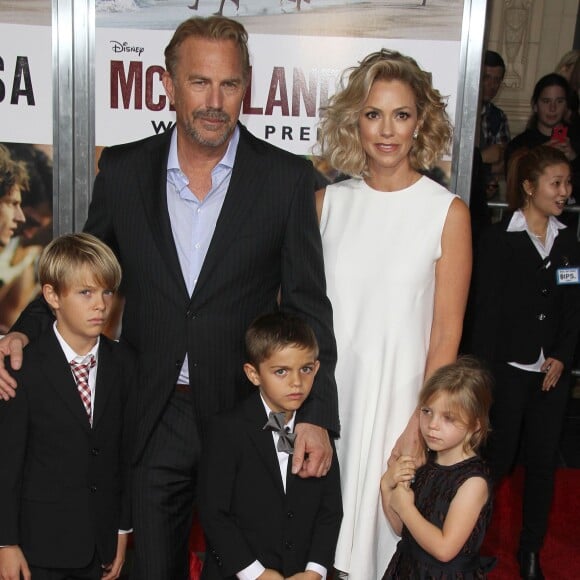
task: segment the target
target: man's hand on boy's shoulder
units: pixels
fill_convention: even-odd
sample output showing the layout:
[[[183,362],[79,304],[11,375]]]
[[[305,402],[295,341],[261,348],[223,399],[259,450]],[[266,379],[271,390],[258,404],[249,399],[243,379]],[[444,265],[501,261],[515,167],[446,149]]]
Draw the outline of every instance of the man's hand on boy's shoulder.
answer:
[[[295,441],[292,468],[292,473],[304,478],[311,477],[321,477],[327,475],[332,463],[333,452],[327,429],[308,423],[298,423],[295,427],[295,432],[297,436]]]
[[[22,551],[19,546],[15,545],[11,546],[0,547],[0,580],[20,580],[21,576],[25,580],[31,580],[31,574],[26,560]]]
[[[6,367],[4,357],[10,357],[10,366],[15,370],[20,369],[22,363],[24,347],[29,343],[28,338],[23,333],[17,332],[11,332],[0,339],[0,399],[7,401],[15,396],[17,385],[16,381],[10,374]]]

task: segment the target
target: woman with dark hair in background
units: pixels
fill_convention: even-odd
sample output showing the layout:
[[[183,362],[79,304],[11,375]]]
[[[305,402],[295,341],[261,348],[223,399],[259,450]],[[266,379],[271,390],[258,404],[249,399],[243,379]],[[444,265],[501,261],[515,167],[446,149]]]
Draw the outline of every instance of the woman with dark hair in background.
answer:
[[[531,98],[532,114],[528,122],[526,130],[511,140],[506,149],[506,169],[513,152],[524,147],[530,149],[538,145],[547,144],[561,151],[571,163],[577,160],[577,151],[580,151],[579,134],[571,134],[565,121],[566,115],[571,105],[571,91],[570,86],[564,77],[555,73],[551,73],[541,78],[536,84]],[[560,130],[563,125],[564,131]]]

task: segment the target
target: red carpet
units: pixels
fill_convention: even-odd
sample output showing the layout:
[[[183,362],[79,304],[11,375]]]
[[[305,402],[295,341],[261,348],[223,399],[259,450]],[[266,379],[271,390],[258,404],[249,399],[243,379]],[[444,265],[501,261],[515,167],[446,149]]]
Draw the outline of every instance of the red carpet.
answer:
[[[580,578],[580,469],[563,469],[557,469],[555,495],[550,518],[549,528],[544,547],[540,555],[543,570],[547,580],[576,580]],[[483,545],[482,554],[495,556],[498,560],[496,567],[488,576],[488,580],[513,580],[519,578],[519,572],[515,556],[521,523],[521,495],[523,483],[523,469],[517,468],[511,477],[505,479],[499,487],[495,499],[492,521]],[[196,580],[200,577],[201,563],[195,554],[205,550],[202,531],[196,521],[193,527],[190,539],[191,561],[191,571],[190,580]]]
[[[543,550],[540,554],[542,567],[547,580],[575,580],[580,578],[580,469],[562,469],[557,470],[555,495],[551,513],[548,532]],[[511,580],[519,578],[519,572],[515,557],[521,522],[521,495],[523,483],[523,469],[518,468],[511,477],[505,479],[500,486],[496,495],[492,520],[481,552],[486,555],[493,555],[499,559],[496,567],[488,576],[489,580]]]

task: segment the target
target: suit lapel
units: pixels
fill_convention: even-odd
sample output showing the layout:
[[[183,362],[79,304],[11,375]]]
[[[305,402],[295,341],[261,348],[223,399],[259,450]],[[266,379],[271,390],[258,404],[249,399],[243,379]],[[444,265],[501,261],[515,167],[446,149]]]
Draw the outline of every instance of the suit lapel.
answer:
[[[294,489],[296,481],[296,476],[292,474],[292,462],[293,456],[289,456],[286,473],[286,497],[290,496]]]
[[[51,330],[39,339],[39,351],[42,357],[41,363],[43,372],[48,379],[49,385],[64,402],[66,406],[79,422],[85,431],[90,432],[91,426],[84,406],[81,400],[74,377],[71,371],[69,363],[66,359],[54,332]]]
[[[556,269],[566,267],[578,266],[578,264],[574,263],[573,251],[571,252],[572,249],[569,245],[565,234],[563,232],[566,230],[560,230],[559,234],[556,238],[550,256],[553,260],[553,267]]]
[[[181,292],[187,294],[187,288],[183,276],[173,236],[167,203],[167,164],[169,149],[171,141],[171,131],[167,131],[160,140],[154,142],[149,152],[149,158],[144,164],[144,168],[139,177],[141,195],[150,230],[161,255],[163,263],[166,265],[169,278],[175,280]]]
[[[247,215],[251,212],[255,199],[261,194],[263,189],[262,185],[264,168],[261,163],[263,159],[254,147],[255,138],[242,126],[238,125],[240,129],[240,138],[230,182],[228,189],[205,260],[202,267],[194,295],[204,286],[211,277],[213,269],[220,261],[222,256],[228,249],[235,238],[239,227],[245,223]]]
[[[569,261],[569,256],[561,256],[562,246],[566,242],[561,229],[559,233],[555,238],[553,246],[549,255],[549,267],[546,266],[546,260],[543,260],[526,231],[518,232],[510,232],[504,231],[508,244],[513,250],[513,255],[521,264],[532,264],[532,267],[539,273],[545,270],[551,270],[555,271],[558,268],[566,266]]]
[[[543,261],[541,257],[526,231],[516,232],[506,232],[505,233],[508,243],[513,249],[514,254],[521,263],[533,265],[539,269],[542,267]]]
[[[93,429],[96,429],[100,420],[103,416],[106,405],[112,389],[116,388],[115,384],[115,375],[110,347],[102,337],[101,339],[99,349],[97,372],[95,390],[93,418]]]
[[[263,462],[281,494],[284,495],[284,489],[280,471],[280,466],[274,445],[271,431],[262,429],[267,420],[264,408],[259,393],[255,392],[243,402],[244,418],[252,442],[256,448],[259,460]]]

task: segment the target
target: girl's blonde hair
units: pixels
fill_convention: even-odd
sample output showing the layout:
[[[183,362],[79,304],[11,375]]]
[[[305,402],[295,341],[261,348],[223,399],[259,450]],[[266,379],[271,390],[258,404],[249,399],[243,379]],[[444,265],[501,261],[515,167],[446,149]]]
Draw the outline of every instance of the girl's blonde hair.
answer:
[[[321,118],[318,154],[337,170],[352,176],[364,176],[367,164],[366,155],[361,143],[359,128],[359,116],[373,84],[377,80],[399,80],[409,85],[415,96],[419,122],[417,136],[409,155],[411,166],[417,170],[426,170],[432,167],[441,156],[449,150],[452,133],[452,127],[445,109],[446,103],[442,96],[432,85],[430,73],[423,71],[412,58],[395,51],[384,49],[370,54],[361,61],[358,66],[345,70],[341,78],[341,88],[330,100],[328,106],[321,108]]]
[[[419,406],[428,405],[437,395],[444,394],[449,398],[450,410],[459,416],[471,433],[469,439],[463,444],[466,451],[472,450],[476,451],[486,439],[490,429],[489,420],[489,412],[492,400],[492,379],[489,373],[475,357],[467,356],[462,356],[454,363],[439,368],[425,383],[419,394]]]

